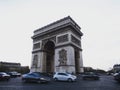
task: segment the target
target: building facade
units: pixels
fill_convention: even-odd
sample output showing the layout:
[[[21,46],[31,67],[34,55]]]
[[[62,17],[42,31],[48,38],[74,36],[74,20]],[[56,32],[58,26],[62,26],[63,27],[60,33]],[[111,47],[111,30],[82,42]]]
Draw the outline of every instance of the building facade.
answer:
[[[24,74],[29,72],[30,71],[29,66],[21,66],[21,64],[20,63],[10,62],[2,62],[1,60],[0,65],[0,72],[14,72],[14,71]]]
[[[14,71],[22,69],[21,68],[21,64],[19,63],[7,62],[0,62],[0,72],[1,70],[4,71]]]
[[[32,36],[33,42],[32,60],[31,65],[31,72],[35,71],[42,72],[50,72],[48,73],[55,72],[61,72],[78,73],[83,72],[83,64],[82,55],[81,40],[81,36],[84,34],[80,31],[81,29],[69,15],[68,17],[66,17],[50,24],[39,29],[34,31],[34,35]]]

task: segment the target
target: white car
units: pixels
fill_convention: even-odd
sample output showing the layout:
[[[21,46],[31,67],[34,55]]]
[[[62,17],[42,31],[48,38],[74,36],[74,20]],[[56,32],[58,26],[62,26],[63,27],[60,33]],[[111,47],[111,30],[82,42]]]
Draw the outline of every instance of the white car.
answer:
[[[56,72],[53,77],[54,80],[56,81],[60,80],[58,81],[70,81],[68,82],[76,81],[77,77],[74,75],[67,73],[62,73]]]

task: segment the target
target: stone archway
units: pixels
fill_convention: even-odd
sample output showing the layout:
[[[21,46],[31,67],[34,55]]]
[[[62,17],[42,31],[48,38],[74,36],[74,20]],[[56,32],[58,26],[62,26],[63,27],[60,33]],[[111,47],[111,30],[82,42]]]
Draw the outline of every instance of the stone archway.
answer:
[[[75,69],[76,73],[79,73],[80,72],[80,68],[78,67],[80,67],[79,62],[80,57],[79,52],[79,50],[75,50],[74,55],[75,53]]]
[[[81,31],[81,27],[77,25],[77,23],[69,16],[64,18],[47,25],[34,31],[34,35],[32,36],[33,42],[32,58],[32,62],[31,71],[32,72],[36,71],[49,73],[54,72],[61,72],[78,73],[83,72],[83,68],[82,51],[81,42],[81,38],[83,34]],[[36,56],[37,54],[37,58],[36,60]]]
[[[48,41],[44,46],[44,49],[46,53],[45,56],[46,57],[45,60],[46,58],[45,62],[46,60],[45,65],[45,72],[50,73],[54,72],[54,59],[55,49],[55,45],[52,41]]]

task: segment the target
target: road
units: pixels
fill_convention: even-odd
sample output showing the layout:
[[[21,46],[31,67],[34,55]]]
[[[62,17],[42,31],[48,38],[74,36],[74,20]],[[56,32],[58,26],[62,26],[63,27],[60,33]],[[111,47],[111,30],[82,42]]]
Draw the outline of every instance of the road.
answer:
[[[103,75],[105,76],[99,76],[101,77],[100,80],[82,80],[82,79],[79,75],[77,82],[71,82],[73,83],[67,82],[59,82],[51,81],[51,82],[46,84],[30,83],[24,83],[22,82],[20,77],[16,78],[11,78],[11,80],[9,81],[0,81],[0,90],[120,90],[120,83],[116,82],[113,78],[113,76],[107,76]]]

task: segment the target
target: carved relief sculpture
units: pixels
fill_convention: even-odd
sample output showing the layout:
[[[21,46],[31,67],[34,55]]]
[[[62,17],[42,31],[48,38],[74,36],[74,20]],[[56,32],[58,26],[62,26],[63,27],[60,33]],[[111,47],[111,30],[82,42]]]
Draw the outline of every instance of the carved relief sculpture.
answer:
[[[38,60],[38,55],[35,55],[33,61],[33,67],[37,68]]]
[[[29,71],[33,72],[37,72],[35,71],[49,73],[58,72],[62,72],[66,71],[70,73],[79,73],[83,72],[83,66],[82,53],[81,42],[81,38],[83,34],[81,31],[81,27],[69,16],[68,16],[61,19],[47,25],[35,30],[34,33],[33,37],[32,35],[33,42],[32,59],[31,70]]]
[[[59,63],[60,67],[62,65],[67,65],[67,51],[65,49],[61,49],[63,50],[59,51]]]

